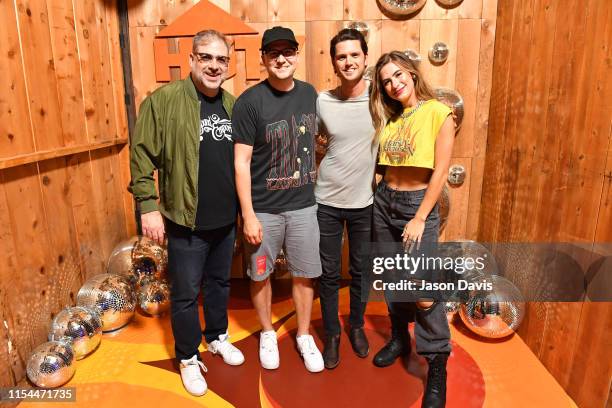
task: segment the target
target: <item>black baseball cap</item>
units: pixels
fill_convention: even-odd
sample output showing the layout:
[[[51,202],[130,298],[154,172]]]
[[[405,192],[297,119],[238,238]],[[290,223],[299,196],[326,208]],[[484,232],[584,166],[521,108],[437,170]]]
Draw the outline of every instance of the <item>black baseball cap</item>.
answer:
[[[261,45],[261,50],[265,50],[267,46],[274,42],[283,40],[287,41],[291,43],[297,47],[299,45],[292,30],[288,28],[280,26],[276,26],[266,30],[263,35]]]

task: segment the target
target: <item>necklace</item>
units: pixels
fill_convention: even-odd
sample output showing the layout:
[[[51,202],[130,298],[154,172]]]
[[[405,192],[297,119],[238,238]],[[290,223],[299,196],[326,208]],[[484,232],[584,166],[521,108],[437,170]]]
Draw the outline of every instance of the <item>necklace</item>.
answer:
[[[402,113],[400,116],[401,118],[406,119],[408,118],[418,110],[425,102],[424,100],[419,100],[415,106],[407,112]]]

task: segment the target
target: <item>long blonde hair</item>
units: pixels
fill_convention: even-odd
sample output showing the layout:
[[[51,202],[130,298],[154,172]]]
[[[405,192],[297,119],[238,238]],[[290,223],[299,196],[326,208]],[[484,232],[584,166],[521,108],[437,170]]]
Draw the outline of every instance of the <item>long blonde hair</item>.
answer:
[[[394,51],[383,54],[377,61],[371,84],[369,107],[375,130],[375,138],[378,138],[383,129],[389,120],[401,115],[404,109],[401,103],[389,97],[385,90],[380,77],[380,70],[391,61],[401,69],[410,74],[414,82],[414,89],[418,100],[427,100],[435,98],[434,93],[414,63],[401,51]]]

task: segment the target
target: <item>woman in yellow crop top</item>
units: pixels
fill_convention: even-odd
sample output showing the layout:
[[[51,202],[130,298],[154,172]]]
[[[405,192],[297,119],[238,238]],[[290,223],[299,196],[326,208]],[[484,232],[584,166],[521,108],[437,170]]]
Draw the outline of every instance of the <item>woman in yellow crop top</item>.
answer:
[[[374,242],[402,242],[406,245],[422,242],[438,242],[439,222],[437,201],[448,173],[454,138],[455,130],[450,108],[435,99],[432,91],[415,65],[402,52],[394,51],[381,56],[376,65],[370,96],[370,109],[379,144],[379,166],[385,166],[384,178],[379,182],[375,196],[373,220]],[[421,301],[414,303],[390,301],[390,295],[386,293],[392,328],[391,340],[375,355],[374,362],[377,366],[390,366],[399,356],[410,354],[410,338],[407,322],[415,320],[415,333],[416,351],[427,359],[429,366],[427,385],[423,399],[423,407],[444,407],[446,397],[446,364],[450,349],[450,334],[443,304],[430,301]]]

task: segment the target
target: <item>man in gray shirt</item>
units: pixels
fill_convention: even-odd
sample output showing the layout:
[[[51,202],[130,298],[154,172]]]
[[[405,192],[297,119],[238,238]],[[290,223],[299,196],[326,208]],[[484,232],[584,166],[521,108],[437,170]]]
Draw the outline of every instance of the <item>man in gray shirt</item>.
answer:
[[[322,269],[320,281],[320,298],[326,338],[323,356],[325,367],[332,370],[339,362],[340,323],[338,316],[338,293],[340,285],[342,238],[345,225],[348,231],[351,284],[350,295],[349,338],[354,351],[360,357],[367,357],[370,346],[363,330],[365,305],[361,298],[361,284],[367,257],[367,243],[371,241],[371,227],[374,177],[377,147],[373,141],[374,131],[369,111],[369,85],[363,77],[366,66],[367,44],[362,34],[355,29],[343,29],[330,41],[330,53],[335,72],[342,84],[335,89],[320,93],[317,100],[317,118],[320,135],[327,139],[328,149],[320,164],[315,193],[318,209],[317,214],[320,232],[320,254]]]

